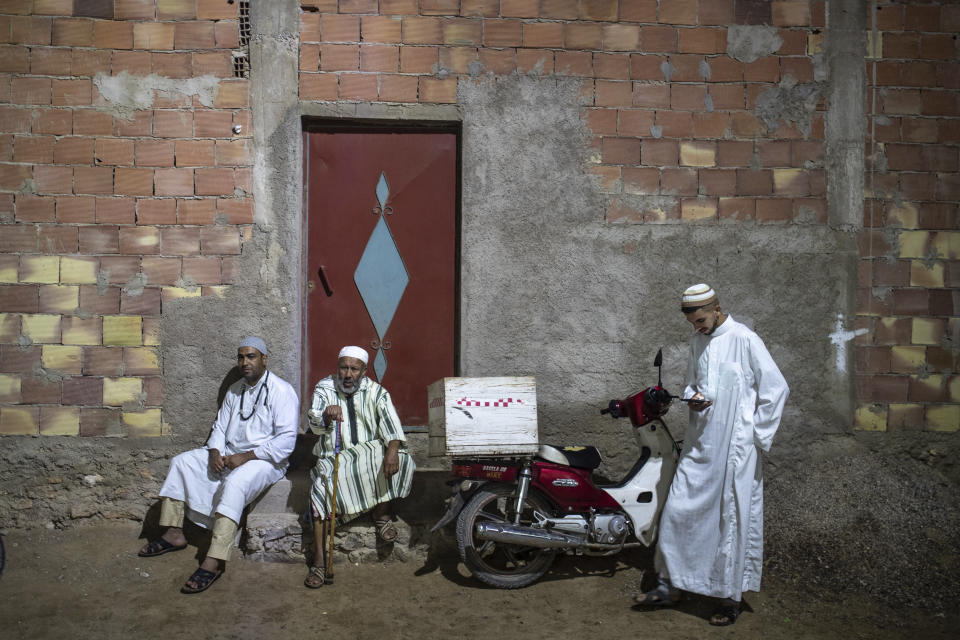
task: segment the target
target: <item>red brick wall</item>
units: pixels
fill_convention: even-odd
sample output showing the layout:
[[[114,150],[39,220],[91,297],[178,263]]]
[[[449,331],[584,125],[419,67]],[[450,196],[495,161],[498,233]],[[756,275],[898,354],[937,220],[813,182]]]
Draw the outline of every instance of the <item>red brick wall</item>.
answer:
[[[736,218],[784,224],[825,222],[826,216],[822,113],[814,116],[806,139],[795,126],[783,123],[772,132],[752,113],[758,96],[789,75],[801,83],[813,80],[813,61],[808,52],[808,38],[823,27],[823,1],[735,2],[731,0],[623,0],[402,0],[362,1],[310,0],[301,16],[300,96],[303,100],[455,103],[457,83],[467,76],[473,63],[499,75],[536,70],[583,79],[584,116],[595,135],[592,169],[611,201],[605,218],[612,223],[667,222],[686,221],[709,225]],[[726,55],[727,25],[738,22],[746,24],[773,24],[784,42],[776,54],[745,64]],[[666,82],[661,67],[666,62],[675,68],[670,82]],[[707,93],[714,104],[712,113],[704,109]],[[709,81],[700,72],[703,63],[710,66]],[[661,138],[652,138],[651,127],[660,127]]]
[[[877,2],[866,23],[879,33],[878,58],[867,63],[867,105],[872,117],[866,133],[869,172],[866,178],[865,231],[861,238],[860,290],[858,297],[858,326],[868,331],[857,339],[858,407],[857,425],[865,429],[921,429],[957,432],[960,421],[960,378],[958,371],[960,280],[960,178],[958,162],[960,138],[960,62],[960,6],[953,2]]]
[[[247,82],[233,78],[229,51],[237,46],[237,3],[220,0],[121,0],[81,3],[64,0],[0,0],[0,434],[161,434],[163,430],[158,321],[166,299],[216,292],[230,282],[252,220]],[[808,135],[782,120],[771,129],[754,112],[759,97],[786,79],[811,83],[825,24],[822,0],[302,0],[299,93],[304,101],[456,104],[457,86],[479,68],[501,75],[535,71],[583,79],[583,117],[594,135],[590,167],[609,202],[608,223],[716,224],[746,221],[790,227],[826,223],[823,104],[812,114]],[[875,59],[865,55],[869,81],[867,104],[877,115],[866,126],[868,167],[858,302],[856,365],[859,404],[854,423],[864,429],[917,428],[956,431],[960,422],[956,304],[959,279],[957,41],[960,11],[954,2],[878,3]],[[114,116],[92,81],[97,73],[184,78],[210,73],[221,79],[212,109],[192,97],[160,95],[131,121]],[[784,44],[773,54],[745,64],[725,54],[730,24],[773,24]],[[138,273],[147,279],[140,296],[132,279]],[[661,68],[666,62],[674,70],[668,83]],[[73,15],[75,4],[96,15]]]
[[[236,259],[252,221],[250,132],[247,81],[233,78],[232,50],[238,46],[238,4],[220,0],[121,0],[101,2],[5,0],[0,3],[0,435],[159,435],[165,431],[158,327],[164,305],[173,298],[213,294],[233,280]],[[136,76],[157,75],[177,79],[210,74],[219,79],[212,108],[203,106],[195,96],[178,93],[156,94],[151,109],[135,111],[131,121],[115,115],[93,81],[98,73],[115,76],[125,71]],[[234,123],[242,126],[242,135],[232,133]]]

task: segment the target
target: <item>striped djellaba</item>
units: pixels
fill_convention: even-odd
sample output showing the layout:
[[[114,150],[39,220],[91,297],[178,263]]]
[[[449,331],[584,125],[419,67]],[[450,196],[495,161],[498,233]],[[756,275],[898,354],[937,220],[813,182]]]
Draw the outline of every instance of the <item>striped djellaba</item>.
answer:
[[[411,489],[415,464],[407,449],[405,438],[398,415],[387,390],[377,383],[365,377],[361,379],[358,390],[353,395],[347,395],[337,389],[333,375],[319,381],[315,388],[308,416],[310,429],[321,436],[313,450],[319,460],[311,472],[312,481],[311,500],[314,516],[325,519],[329,517],[333,488],[335,424],[323,425],[323,411],[328,406],[334,404],[341,406],[343,420],[340,426],[341,446],[339,461],[336,514],[338,518],[347,521],[371,509],[378,504],[409,495]],[[399,452],[399,471],[388,479],[383,475],[382,466],[387,444],[392,440],[399,440],[401,444]]]

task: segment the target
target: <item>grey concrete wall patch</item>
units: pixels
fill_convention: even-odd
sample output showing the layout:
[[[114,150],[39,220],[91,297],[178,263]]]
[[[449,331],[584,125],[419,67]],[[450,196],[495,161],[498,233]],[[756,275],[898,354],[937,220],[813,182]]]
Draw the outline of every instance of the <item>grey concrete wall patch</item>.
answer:
[[[114,77],[100,72],[94,76],[93,82],[106,102],[109,110],[118,117],[129,120],[133,119],[135,111],[153,108],[154,92],[158,91],[168,94],[178,94],[186,96],[195,96],[202,105],[212,108],[218,91],[220,79],[211,75],[187,78],[171,78],[154,74],[139,76],[123,71]]]
[[[784,44],[776,28],[771,26],[757,25],[732,25],[728,28],[727,37],[727,55],[745,63],[753,62],[765,56],[775,53]]]
[[[820,97],[820,87],[813,83],[797,84],[795,79],[787,75],[778,87],[767,89],[757,97],[755,112],[765,123],[769,131],[773,132],[777,130],[780,121],[795,125],[807,139],[811,130],[811,121]]]

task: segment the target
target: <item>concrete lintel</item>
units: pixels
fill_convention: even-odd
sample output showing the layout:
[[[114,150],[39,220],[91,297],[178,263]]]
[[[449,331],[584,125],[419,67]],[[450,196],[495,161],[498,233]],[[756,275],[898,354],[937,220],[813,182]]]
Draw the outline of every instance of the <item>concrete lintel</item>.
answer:
[[[329,118],[348,119],[374,119],[397,120],[437,121],[463,121],[462,111],[458,105],[401,104],[393,103],[337,103],[300,101],[301,115]]]

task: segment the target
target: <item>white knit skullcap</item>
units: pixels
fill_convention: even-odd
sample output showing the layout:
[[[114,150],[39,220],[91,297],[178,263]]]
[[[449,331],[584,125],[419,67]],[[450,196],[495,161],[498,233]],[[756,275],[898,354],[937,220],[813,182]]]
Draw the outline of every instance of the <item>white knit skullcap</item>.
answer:
[[[338,358],[349,357],[359,359],[366,365],[368,361],[368,352],[362,348],[355,346],[345,346],[339,353]]]
[[[700,283],[692,286],[686,289],[683,294],[681,306],[685,308],[702,306],[706,304],[717,297],[716,291],[709,285],[704,283]]]
[[[267,355],[267,348],[265,342],[260,338],[256,336],[248,336],[238,345],[238,349],[244,347],[251,347],[257,350],[263,355]]]

